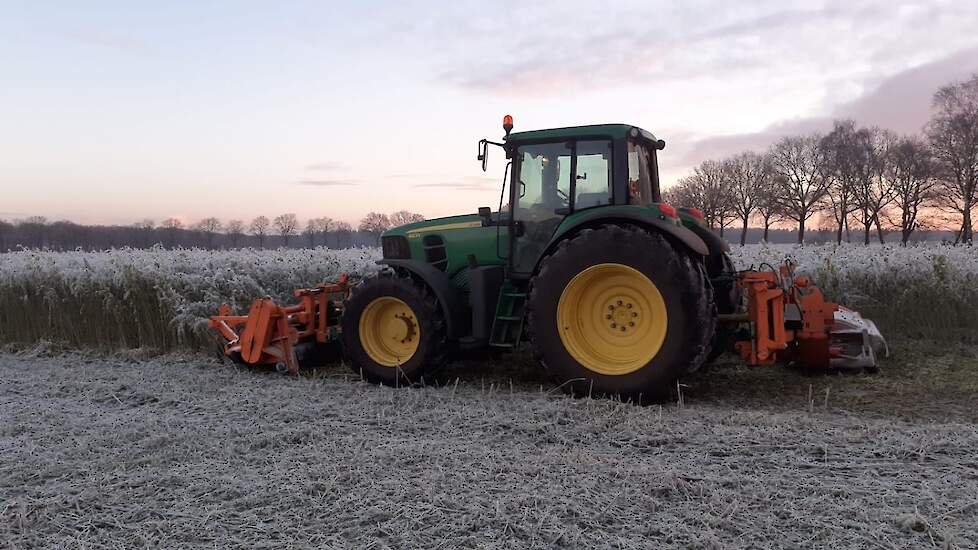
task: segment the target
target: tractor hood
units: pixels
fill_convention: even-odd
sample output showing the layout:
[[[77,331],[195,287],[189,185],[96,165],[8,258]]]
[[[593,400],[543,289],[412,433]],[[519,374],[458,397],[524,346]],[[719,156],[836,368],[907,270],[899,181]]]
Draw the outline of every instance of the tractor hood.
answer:
[[[393,228],[383,233],[381,237],[385,260],[408,260],[427,264],[450,275],[454,275],[468,266],[469,256],[473,256],[478,265],[503,265],[506,255],[509,230],[505,225],[487,225],[478,213],[440,218],[407,224]],[[499,220],[499,213],[492,213],[492,220]]]
[[[398,236],[413,237],[432,232],[438,232],[456,229],[466,229],[479,227],[483,226],[482,221],[478,214],[452,216],[421,221],[407,224],[390,229],[383,233],[381,237],[394,236]]]

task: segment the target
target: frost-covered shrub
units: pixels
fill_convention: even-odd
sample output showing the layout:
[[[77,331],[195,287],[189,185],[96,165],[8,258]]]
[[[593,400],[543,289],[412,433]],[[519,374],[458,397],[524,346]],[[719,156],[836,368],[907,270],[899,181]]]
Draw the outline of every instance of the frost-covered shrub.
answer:
[[[149,347],[164,350],[179,348],[199,348],[207,342],[206,320],[224,302],[243,312],[255,297],[270,296],[284,303],[293,301],[291,290],[336,278],[342,271],[361,276],[374,270],[379,253],[376,249],[237,250],[233,251],[171,250],[157,248],[148,250],[121,249],[95,253],[73,252],[21,251],[0,255],[0,342],[32,342],[43,339],[97,347]]]

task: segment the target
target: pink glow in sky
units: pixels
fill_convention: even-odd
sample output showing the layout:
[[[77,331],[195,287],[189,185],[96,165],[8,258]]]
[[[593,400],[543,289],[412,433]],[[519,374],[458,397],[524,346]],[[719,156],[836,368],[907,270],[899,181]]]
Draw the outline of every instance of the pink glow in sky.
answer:
[[[230,2],[35,2],[3,7],[0,19],[0,218],[14,219],[34,215],[92,223],[131,223],[143,219],[245,218],[288,212],[354,222],[369,210],[410,209],[432,218],[497,204],[503,164],[498,153],[484,175],[474,157],[478,138],[500,138],[502,114],[514,114],[517,130],[621,121],[642,126],[668,141],[660,163],[666,185],[703,159],[749,147],[762,148],[784,133],[826,128],[841,115],[907,132],[917,131],[927,118],[930,95],[938,85],[978,72],[978,4],[970,0],[924,1],[687,2],[670,5],[640,1],[595,4],[565,0],[536,2],[326,2],[254,3]]]

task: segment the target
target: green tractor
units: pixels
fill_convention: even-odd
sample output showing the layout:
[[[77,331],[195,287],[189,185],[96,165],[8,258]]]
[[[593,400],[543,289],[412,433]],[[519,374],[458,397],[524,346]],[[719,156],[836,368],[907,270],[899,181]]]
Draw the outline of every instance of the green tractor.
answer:
[[[562,387],[576,394],[615,395],[639,401],[665,394],[677,378],[701,367],[710,357],[718,336],[718,315],[735,311],[739,303],[726,243],[703,225],[701,212],[662,203],[656,157],[666,144],[641,128],[623,124],[592,125],[511,133],[513,120],[507,116],[503,125],[506,135],[502,142],[480,141],[479,158],[485,171],[489,145],[501,147],[508,158],[499,208],[479,207],[478,213],[423,221],[394,228],[382,234],[383,270],[354,287],[344,305],[340,325],[344,352],[355,370],[372,380],[390,385],[407,384],[431,377],[454,353],[490,348],[513,350],[526,340],[541,364]]]

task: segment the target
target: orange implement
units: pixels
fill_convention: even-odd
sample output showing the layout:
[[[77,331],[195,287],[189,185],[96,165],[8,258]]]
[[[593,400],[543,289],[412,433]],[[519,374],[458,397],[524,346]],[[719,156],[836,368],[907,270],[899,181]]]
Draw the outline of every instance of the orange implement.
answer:
[[[299,343],[326,344],[337,340],[339,335],[339,316],[342,310],[342,304],[351,289],[348,275],[343,273],[337,282],[317,285],[313,288],[296,290],[293,294],[300,302],[289,306],[279,306],[270,298],[255,299],[247,315],[234,315],[228,305],[221,306],[219,315],[211,317],[208,324],[219,332],[225,340],[224,354],[247,364],[274,364],[278,370],[294,374],[298,372],[299,366],[296,349]]]
[[[737,342],[735,347],[744,360],[752,365],[772,364],[777,360],[793,361],[804,369],[825,370],[832,366],[833,351],[831,345],[836,312],[840,306],[825,299],[823,293],[804,276],[795,277],[791,263],[786,263],[777,271],[748,271],[738,274],[738,284],[745,292],[747,300],[747,312],[746,319],[750,328],[750,339]]]

